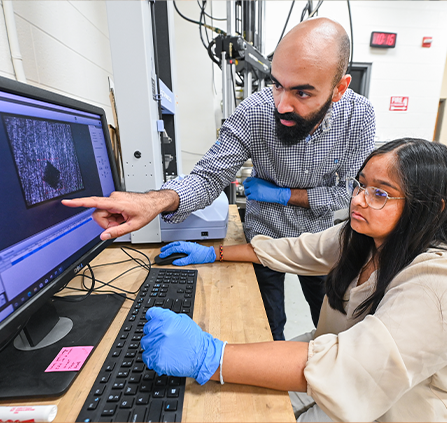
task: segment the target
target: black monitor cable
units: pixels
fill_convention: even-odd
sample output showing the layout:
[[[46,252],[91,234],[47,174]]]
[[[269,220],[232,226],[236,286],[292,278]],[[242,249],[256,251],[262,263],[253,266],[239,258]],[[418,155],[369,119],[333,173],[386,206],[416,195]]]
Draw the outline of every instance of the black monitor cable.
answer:
[[[91,279],[91,284],[89,288],[86,288],[87,292],[82,297],[78,297],[74,298],[70,296],[59,296],[53,295],[53,298],[57,298],[59,300],[69,302],[79,302],[84,300],[87,298],[94,292],[95,288],[96,281],[92,267],[88,264],[87,263],[87,267],[91,275],[89,278]],[[58,291],[59,293],[62,289],[67,288],[67,284],[62,288]],[[85,270],[83,273],[85,274]]]
[[[129,256],[130,258],[122,261],[106,263],[93,266],[87,265],[91,275],[87,275],[85,271],[76,276],[82,277],[81,288],[70,287],[66,285],[59,290],[58,293],[63,289],[69,289],[74,291],[87,292],[85,296],[78,300],[79,301],[86,298],[88,296],[93,292],[102,293],[113,293],[122,296],[127,300],[134,300],[134,298],[130,298],[126,295],[136,295],[140,290],[144,282],[145,278],[138,288],[134,291],[129,291],[113,285],[112,283],[126,274],[138,268],[143,268],[149,273],[151,269],[151,262],[148,256],[142,252],[131,247],[121,247],[122,252]],[[93,271],[93,268],[95,268],[126,263],[131,261],[134,261],[137,265],[132,267],[121,273],[112,279],[106,282],[95,278]],[[125,250],[131,250],[146,257],[147,263],[140,258],[131,255]],[[89,288],[84,280],[90,279],[92,282]],[[106,286],[114,289],[112,290],[102,290]],[[70,297],[60,297],[56,297],[64,300]],[[96,283],[101,284],[95,288]],[[71,301],[69,298],[65,301]]]

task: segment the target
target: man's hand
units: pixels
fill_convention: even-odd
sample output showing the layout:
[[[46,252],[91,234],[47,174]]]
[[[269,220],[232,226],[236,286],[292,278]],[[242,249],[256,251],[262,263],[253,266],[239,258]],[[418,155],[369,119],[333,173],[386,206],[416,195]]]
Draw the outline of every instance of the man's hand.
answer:
[[[246,197],[250,200],[254,200],[262,202],[274,203],[278,203],[286,206],[291,198],[291,188],[286,188],[280,187],[275,184],[259,178],[251,177],[247,177],[243,183]]]
[[[93,214],[93,218],[102,228],[106,229],[101,235],[101,239],[104,240],[115,238],[139,229],[146,225],[156,217],[160,213],[166,211],[174,211],[178,208],[179,202],[178,194],[172,190],[162,190],[158,191],[151,191],[147,193],[113,192],[109,197],[88,197],[69,200],[62,200],[62,204],[69,207],[79,207],[96,208]]]

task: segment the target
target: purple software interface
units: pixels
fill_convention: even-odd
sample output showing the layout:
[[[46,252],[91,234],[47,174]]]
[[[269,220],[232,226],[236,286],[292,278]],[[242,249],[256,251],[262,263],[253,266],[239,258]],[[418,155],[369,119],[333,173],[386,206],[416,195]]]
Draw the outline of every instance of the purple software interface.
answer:
[[[18,95],[0,91],[0,197],[2,201],[2,216],[0,223],[0,323],[18,309],[23,306],[92,246],[102,230],[91,218],[92,210],[66,208],[61,203],[61,199],[88,196],[109,196],[115,189],[114,181],[104,134],[103,119],[98,115]]]

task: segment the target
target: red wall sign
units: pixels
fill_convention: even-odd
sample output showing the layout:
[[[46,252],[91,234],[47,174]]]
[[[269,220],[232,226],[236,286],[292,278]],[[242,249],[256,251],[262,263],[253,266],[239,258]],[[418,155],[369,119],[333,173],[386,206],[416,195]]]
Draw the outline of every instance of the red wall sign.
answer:
[[[409,97],[396,96],[392,96],[394,97],[391,97],[390,106],[390,111],[407,111],[408,107]]]

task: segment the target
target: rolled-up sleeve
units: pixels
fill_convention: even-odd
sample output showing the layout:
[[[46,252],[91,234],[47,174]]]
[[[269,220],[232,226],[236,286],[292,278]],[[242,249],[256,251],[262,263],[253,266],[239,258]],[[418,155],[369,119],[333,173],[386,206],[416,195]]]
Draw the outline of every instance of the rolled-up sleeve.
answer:
[[[328,273],[339,258],[339,233],[342,227],[343,223],[323,231],[315,234],[309,233],[305,233],[298,237],[292,238],[283,238],[275,239],[261,235],[256,236],[250,241],[256,254],[262,265],[276,271],[304,275],[323,275]]]

